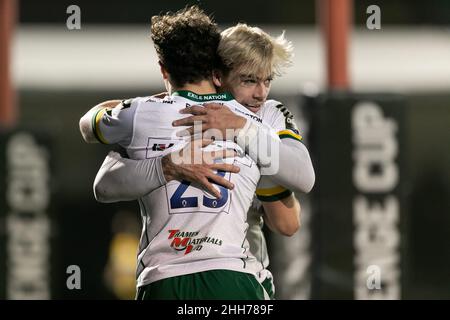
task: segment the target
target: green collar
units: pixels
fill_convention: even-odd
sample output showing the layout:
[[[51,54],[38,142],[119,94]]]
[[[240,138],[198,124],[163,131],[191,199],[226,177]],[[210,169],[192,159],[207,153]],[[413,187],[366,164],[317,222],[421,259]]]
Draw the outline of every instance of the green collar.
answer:
[[[234,100],[234,98],[231,94],[227,92],[223,93],[216,93],[203,95],[199,95],[191,91],[184,90],[180,90],[172,93],[172,96],[181,96],[190,100],[192,100],[198,102],[204,102],[216,100],[227,101]]]

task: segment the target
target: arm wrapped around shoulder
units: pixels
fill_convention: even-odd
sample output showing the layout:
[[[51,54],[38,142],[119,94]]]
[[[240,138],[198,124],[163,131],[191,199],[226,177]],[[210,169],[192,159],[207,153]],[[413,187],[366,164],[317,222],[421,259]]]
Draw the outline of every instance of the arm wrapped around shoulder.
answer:
[[[310,192],[315,182],[315,175],[314,170],[308,150],[299,139],[292,134],[293,139],[289,139],[290,135],[285,133],[281,136],[289,137],[286,139],[281,139],[274,130],[265,125],[247,120],[246,124],[237,136],[237,142],[253,160],[257,163],[261,170],[261,175],[265,175],[269,176],[278,184],[294,192],[302,192],[306,193]]]
[[[134,160],[121,157],[119,153],[111,151],[107,156],[98,172],[94,182],[94,194],[97,201],[105,203],[124,201],[129,201],[137,199],[149,193],[167,183],[165,179],[161,163],[161,157],[139,160]]]

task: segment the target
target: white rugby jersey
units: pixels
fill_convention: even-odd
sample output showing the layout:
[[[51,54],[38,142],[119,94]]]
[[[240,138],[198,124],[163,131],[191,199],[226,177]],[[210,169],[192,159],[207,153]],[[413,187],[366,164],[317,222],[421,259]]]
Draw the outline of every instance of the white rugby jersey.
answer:
[[[269,259],[266,241],[262,230],[263,224],[261,201],[267,202],[280,200],[290,195],[292,193],[285,188],[278,185],[270,180],[270,178],[263,176],[260,180],[256,191],[256,195],[248,213],[248,220],[249,228],[247,234],[247,240],[249,241],[250,251],[256,259],[249,260],[249,268],[253,270],[260,282],[264,281],[267,277],[271,277],[271,273],[267,268],[269,264]],[[276,131],[282,140],[288,138],[301,141],[302,139],[294,122],[292,114],[287,109],[281,102],[274,100],[267,100],[263,106],[255,113],[266,123]]]
[[[229,163],[233,163],[241,168],[239,174],[218,172],[218,174],[231,181],[236,187],[231,191],[221,187],[222,199],[216,199],[206,192],[188,182],[172,181],[139,199],[143,224],[143,229],[139,248],[137,273],[139,286],[169,277],[215,269],[225,269],[255,274],[254,268],[249,268],[249,264],[254,263],[254,257],[250,254],[246,233],[248,228],[247,213],[252,201],[260,176],[259,169],[254,161],[244,153],[238,145],[231,141],[217,141],[203,149],[206,151],[227,148],[236,149],[240,156],[224,159]],[[234,112],[252,121],[264,122],[259,117],[238,103],[228,94],[199,95],[188,91],[179,91],[162,99],[151,97],[137,98],[126,101],[112,110],[100,110],[93,118],[93,129],[98,139],[104,143],[117,143],[125,147],[131,159],[145,159],[169,153],[186,145],[185,140],[176,136],[176,132],[185,128],[171,126],[173,121],[187,116],[178,112],[186,106],[208,102],[217,102],[224,103]]]

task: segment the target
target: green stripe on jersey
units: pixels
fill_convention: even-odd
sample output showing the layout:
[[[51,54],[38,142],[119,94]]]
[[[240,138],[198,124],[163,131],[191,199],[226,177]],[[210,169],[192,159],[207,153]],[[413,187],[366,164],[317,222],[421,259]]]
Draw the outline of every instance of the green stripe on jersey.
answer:
[[[302,142],[303,138],[298,134],[297,134],[290,130],[283,130],[279,132],[278,133],[280,139],[289,138]]]
[[[192,100],[198,102],[205,102],[217,100],[226,101],[234,100],[234,97],[229,93],[217,93],[202,95],[197,94],[191,91],[185,90],[179,90],[181,91],[176,91],[171,94],[174,96],[181,96],[190,100]]]
[[[95,137],[100,143],[104,144],[108,144],[101,133],[99,126],[99,123],[103,114],[106,110],[106,108],[103,108],[99,110],[93,115],[91,123],[92,129],[93,132]]]

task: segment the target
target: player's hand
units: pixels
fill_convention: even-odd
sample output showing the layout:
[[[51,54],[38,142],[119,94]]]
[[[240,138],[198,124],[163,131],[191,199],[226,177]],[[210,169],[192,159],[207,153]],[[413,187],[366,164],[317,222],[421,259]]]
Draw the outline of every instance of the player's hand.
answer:
[[[216,163],[215,160],[234,157],[238,154],[234,150],[224,149],[217,151],[203,151],[202,149],[213,142],[213,140],[203,139],[198,139],[190,141],[181,151],[175,151],[167,155],[162,158],[162,166],[166,181],[175,180],[183,181],[184,180],[198,184],[210,193],[217,198],[221,198],[220,192],[212,184],[220,185],[231,190],[235,187],[231,182],[216,174],[218,170],[233,173],[238,173],[241,169],[233,164],[220,163]]]
[[[173,126],[188,126],[190,127],[176,134],[182,136],[193,135],[195,129],[195,133],[200,132],[204,132],[208,130],[214,129],[216,134],[218,129],[222,135],[212,134],[216,139],[227,140],[227,130],[233,129],[236,130],[243,128],[246,122],[245,118],[238,115],[233,112],[227,107],[217,103],[210,103],[203,106],[194,105],[183,109],[179,113],[192,115],[190,116],[173,122]],[[199,122],[201,124],[201,128],[197,128]],[[196,126],[194,129],[194,123]]]

